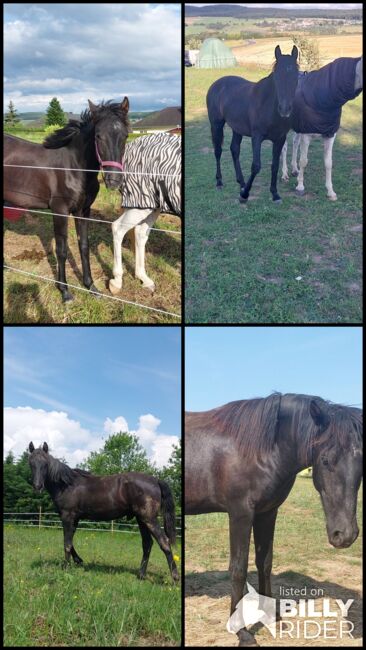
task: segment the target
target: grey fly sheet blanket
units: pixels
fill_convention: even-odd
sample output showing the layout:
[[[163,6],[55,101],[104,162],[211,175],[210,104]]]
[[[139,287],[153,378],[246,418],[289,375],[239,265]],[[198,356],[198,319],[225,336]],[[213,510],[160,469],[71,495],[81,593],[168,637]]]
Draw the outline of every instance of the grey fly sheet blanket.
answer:
[[[126,208],[155,209],[160,208],[161,212],[175,214],[181,217],[181,136],[162,133],[157,133],[152,135],[142,136],[137,138],[131,142],[127,143],[123,160],[124,168],[127,173],[122,175],[122,181],[120,189],[122,196],[122,207]]]
[[[300,76],[291,117],[291,126],[298,133],[313,133],[320,134],[326,137],[332,137],[338,130],[340,125],[342,106],[348,101],[355,98],[362,91],[354,89],[355,84],[356,66],[360,58],[341,57],[319,69]]]

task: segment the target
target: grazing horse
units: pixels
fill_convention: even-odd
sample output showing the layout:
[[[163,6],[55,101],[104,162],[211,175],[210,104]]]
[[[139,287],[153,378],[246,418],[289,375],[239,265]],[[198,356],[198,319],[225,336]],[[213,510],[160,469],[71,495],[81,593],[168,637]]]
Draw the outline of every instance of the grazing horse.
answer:
[[[329,200],[336,201],[337,197],[332,184],[332,156],[333,146],[340,123],[343,104],[358,96],[363,89],[362,58],[356,58],[342,57],[319,69],[308,73],[300,73],[299,82],[295,97],[293,112],[291,118],[291,125],[295,132],[293,143],[291,166],[292,170],[291,175],[299,177],[296,192],[300,195],[304,195],[304,171],[308,162],[308,150],[312,137],[316,135],[323,137],[324,153],[324,162],[326,178],[325,184]],[[287,157],[287,141],[282,149],[282,180],[288,181]],[[300,155],[299,168],[297,164],[297,154],[300,145]]]
[[[261,167],[261,145],[265,139],[273,142],[270,192],[275,202],[280,202],[281,198],[277,191],[277,178],[280,154],[290,127],[290,118],[298,79],[297,48],[293,47],[291,55],[283,55],[278,44],[275,49],[275,63],[270,75],[255,83],[238,76],[225,76],[213,83],[207,93],[207,106],[217,166],[216,185],[219,190],[223,184],[220,163],[223,139],[223,131],[225,122],[232,128],[233,134],[230,148],[236,174],[236,179],[240,186],[240,201],[247,201],[252,184]],[[252,141],[253,160],[249,180],[245,183],[239,159],[242,136],[250,136]]]
[[[4,167],[4,201],[21,208],[38,209],[50,209],[53,214],[54,230],[56,241],[56,251],[58,266],[58,286],[64,302],[73,299],[66,282],[65,266],[67,255],[67,243],[68,217],[60,216],[74,214],[83,272],[83,283],[93,294],[98,295],[91,276],[88,235],[88,220],[90,209],[99,191],[98,170],[103,169],[105,183],[108,188],[118,187],[120,183],[119,175],[114,173],[116,167],[121,171],[125,145],[128,135],[128,118],[129,102],[126,96],[121,104],[106,102],[96,107],[89,99],[89,110],[83,111],[80,121],[72,120],[64,127],[56,131],[45,139],[42,145],[34,143],[6,134],[4,138],[4,163],[8,165],[17,165],[21,167]]]
[[[295,481],[297,473],[306,467],[313,467],[313,480],[323,505],[329,542],[336,548],[348,548],[355,540],[359,533],[356,518],[357,494],[362,474],[362,413],[360,409],[334,404],[317,397],[305,395],[276,393],[266,398],[236,401],[206,412],[187,413],[185,428],[185,515],[215,512],[227,512],[229,516],[230,537],[231,615],[235,611],[237,604],[248,591],[246,584],[250,536],[253,528],[259,583],[259,593],[271,598],[271,577],[274,531],[278,508],[287,497]],[[237,632],[241,646],[256,645],[254,637],[243,627]]]
[[[97,521],[111,520],[125,516],[129,519],[136,517],[142,538],[143,556],[138,576],[142,580],[145,576],[149,557],[154,538],[164,553],[173,579],[180,580],[172,554],[170,545],[174,543],[176,538],[174,501],[170,488],[166,482],[149,475],[138,472],[132,472],[103,476],[97,476],[80,469],[72,469],[49,454],[47,442],[37,450],[31,441],[29,448],[29,460],[34,488],[40,492],[46,487],[61,518],[64,534],[65,565],[69,564],[71,555],[76,565],[83,562],[73,546],[73,537],[79,521],[85,519]],[[159,509],[163,511],[165,533],[161,529],[157,520]]]
[[[135,241],[135,276],[142,281],[143,287],[153,292],[155,288],[153,280],[146,275],[145,264],[145,249],[150,230],[161,213],[170,213],[181,217],[181,138],[177,135],[170,135],[166,133],[157,133],[152,135],[140,137],[126,144],[124,161],[127,172],[122,178],[120,190],[124,212],[113,224],[114,260],[113,273],[114,277],[109,281],[109,288],[112,294],[116,294],[121,290],[123,273],[121,249],[124,235],[134,227]]]

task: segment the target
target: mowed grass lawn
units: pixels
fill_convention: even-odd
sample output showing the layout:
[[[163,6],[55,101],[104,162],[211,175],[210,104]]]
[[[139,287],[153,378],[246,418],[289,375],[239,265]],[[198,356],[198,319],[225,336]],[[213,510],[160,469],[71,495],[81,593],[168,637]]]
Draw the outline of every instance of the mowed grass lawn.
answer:
[[[333,185],[339,199],[334,203],[326,198],[322,140],[318,137],[312,141],[309,151],[309,163],[305,173],[305,196],[295,195],[296,179],[291,178],[288,184],[279,180],[278,187],[283,200],[281,204],[273,204],[269,189],[272,144],[268,141],[262,144],[262,168],[254,183],[247,205],[238,202],[239,188],[236,182],[230,151],[231,131],[226,125],[222,162],[224,189],[216,191],[216,168],[205,102],[207,90],[216,79],[228,74],[237,74],[256,81],[269,73],[239,67],[234,69],[215,70],[185,69],[186,107],[185,130],[185,298],[186,320],[190,323],[323,323],[357,323],[362,321],[362,143],[362,95],[344,106],[341,126],[335,142],[333,154]],[[244,137],[241,152],[241,162],[245,179],[249,176],[252,159],[250,139]]]
[[[285,594],[280,589],[306,589],[307,597],[303,592],[302,597],[311,598],[310,590],[314,589],[311,596],[330,598],[333,605],[337,597],[345,601],[349,598],[354,599],[349,618],[355,625],[354,640],[345,639],[345,645],[359,645],[362,632],[362,507],[361,489],[359,493],[357,516],[360,533],[355,543],[347,549],[335,549],[328,542],[324,515],[319,496],[315,489],[311,478],[298,477],[288,498],[279,509],[275,531],[272,578],[273,595],[277,598],[289,596],[297,601],[302,596]],[[229,616],[230,598],[229,555],[229,535],[228,516],[222,513],[186,517],[185,547],[186,645],[218,645],[237,646],[237,637],[226,632],[226,622]],[[275,646],[279,645],[344,645],[340,640],[322,639],[310,641],[302,638],[274,640],[265,628],[257,629],[255,635],[259,645]],[[258,588],[253,535],[249,553],[248,580],[253,587]],[[316,609],[320,612],[320,602]]]
[[[165,557],[154,541],[145,581],[138,580],[137,573],[142,557],[141,539],[139,534],[81,531],[75,534],[75,547],[85,562],[83,566],[72,565],[67,569],[62,569],[63,551],[63,530],[50,530],[6,525],[4,543],[5,553],[4,576],[4,646],[93,646],[98,647],[141,646],[179,646],[181,639],[181,586],[173,584]],[[180,549],[178,543],[174,552],[180,556]]]
[[[73,289],[74,301],[63,305],[60,293],[54,284],[5,269],[4,278],[4,322],[8,324],[17,323],[68,323],[72,324],[87,323],[179,323],[179,318],[106,298],[97,299],[87,293]],[[154,294],[143,288],[140,281],[134,277],[135,261],[134,243],[124,239],[122,251],[122,261],[124,268],[123,287],[118,297],[124,300],[179,315],[181,311],[181,235],[152,231],[147,242],[145,263],[147,274],[154,280],[156,288]],[[53,279],[57,278],[57,265],[53,224],[50,214],[29,212],[16,222],[4,221],[4,252],[5,264],[11,267]],[[109,297],[108,282],[113,275],[113,237],[110,223],[89,222],[89,235],[91,268],[95,286]],[[91,211],[91,218],[113,222],[121,213],[121,198],[119,192],[107,190],[100,175],[100,189]],[[83,288],[81,263],[74,220],[69,218],[68,231],[68,257],[66,265],[66,276],[69,283]],[[154,227],[159,229],[177,231],[181,230],[180,218],[170,215],[160,215]],[[44,133],[26,131],[17,131],[16,136],[42,143]]]

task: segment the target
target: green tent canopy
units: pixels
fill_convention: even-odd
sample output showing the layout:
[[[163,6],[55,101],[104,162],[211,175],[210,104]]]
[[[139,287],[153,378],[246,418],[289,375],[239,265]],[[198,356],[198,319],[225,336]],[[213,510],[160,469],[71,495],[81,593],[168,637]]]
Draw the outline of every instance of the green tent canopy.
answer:
[[[214,38],[208,38],[203,43],[196,60],[196,68],[226,68],[238,65],[236,59],[232,52],[221,40]]]

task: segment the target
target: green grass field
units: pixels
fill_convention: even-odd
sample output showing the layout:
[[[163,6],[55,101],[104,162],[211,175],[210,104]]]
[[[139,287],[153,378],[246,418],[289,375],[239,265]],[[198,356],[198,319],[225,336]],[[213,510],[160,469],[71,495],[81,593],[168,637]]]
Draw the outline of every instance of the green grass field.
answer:
[[[362,321],[362,265],[362,95],[344,106],[341,127],[335,142],[333,154],[333,184],[339,200],[331,203],[326,197],[322,141],[317,138],[312,141],[309,151],[309,163],[305,173],[305,196],[295,196],[296,179],[291,178],[288,184],[279,181],[278,188],[283,200],[282,204],[273,204],[269,190],[270,181],[271,143],[265,142],[262,147],[262,169],[254,182],[249,202],[245,205],[238,203],[239,189],[235,179],[230,150],[231,130],[226,126],[222,163],[224,187],[220,193],[215,188],[216,169],[205,102],[207,90],[216,79],[227,74],[240,74],[253,81],[265,76],[265,72],[238,67],[230,70],[204,70],[185,68],[186,105],[185,138],[185,291],[186,319],[188,323],[323,323],[357,323]],[[244,137],[241,150],[241,162],[245,178],[249,175],[252,160],[250,141]]]
[[[346,645],[361,645],[362,627],[362,508],[361,489],[359,495],[357,516],[360,533],[355,543],[347,549],[334,549],[328,542],[323,511],[319,496],[314,487],[312,479],[298,477],[288,498],[279,510],[275,531],[272,579],[273,594],[280,598],[280,587],[306,588],[319,590],[324,589],[324,596],[329,598],[354,599],[351,617],[355,624],[356,643],[346,640]],[[228,634],[225,627],[229,612],[230,594],[228,516],[222,512],[212,514],[186,517],[185,549],[186,645],[237,645],[237,636]],[[258,645],[319,645],[314,642],[307,643],[303,639],[292,641],[285,639],[280,642],[274,641],[266,629],[262,628],[256,634]],[[254,550],[254,543],[252,538],[250,548],[248,580],[255,588],[258,584]],[[323,641],[320,645],[337,645],[337,641]]]
[[[85,562],[83,566],[72,565],[66,569],[62,569],[63,551],[63,535],[61,530],[24,528],[14,525],[6,525],[4,541],[5,556],[4,573],[4,645],[8,647],[29,646],[44,647],[55,646],[113,647],[128,646],[179,646],[181,638],[181,586],[173,584],[165,557],[154,541],[145,581],[141,581],[136,578],[142,555],[140,534],[78,531],[75,536],[75,547]],[[177,543],[175,553],[180,557],[180,549]]]
[[[179,324],[179,318],[144,309],[140,307],[103,298],[98,299],[73,288],[74,302],[62,304],[60,293],[54,284],[7,270],[4,276],[4,322],[8,324],[19,323],[166,323]],[[146,269],[149,276],[155,281],[156,289],[154,294],[149,293],[134,276],[135,256],[134,247],[129,244],[126,236],[123,244],[122,259],[124,267],[123,288],[118,297],[124,300],[180,315],[181,306],[181,235],[151,231],[146,248]],[[4,221],[4,251],[5,265],[55,279],[57,266],[52,216],[29,213],[16,222]],[[89,226],[90,257],[93,278],[97,288],[109,296],[108,281],[113,275],[113,238],[110,224],[91,222]],[[121,213],[119,192],[107,190],[100,176],[100,191],[92,207],[92,218],[113,222]],[[69,283],[82,287],[81,263],[74,220],[70,218],[68,232],[68,258],[66,266],[66,276]],[[180,218],[170,215],[160,215],[154,227],[166,230],[181,231]],[[35,142],[42,142],[44,135],[43,131],[17,130],[16,135]]]

